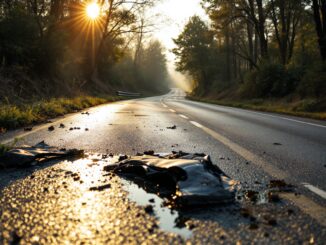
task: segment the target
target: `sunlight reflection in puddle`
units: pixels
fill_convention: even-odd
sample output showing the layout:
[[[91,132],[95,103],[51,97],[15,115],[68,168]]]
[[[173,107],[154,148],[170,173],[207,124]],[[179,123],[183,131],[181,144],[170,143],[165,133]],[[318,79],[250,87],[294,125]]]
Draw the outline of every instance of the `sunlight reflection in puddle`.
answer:
[[[191,237],[192,232],[185,227],[184,228],[180,228],[176,226],[176,222],[179,217],[179,213],[164,206],[164,200],[157,196],[158,195],[148,193],[139,187],[135,184],[127,180],[121,179],[122,184],[124,189],[129,193],[128,196],[130,200],[136,203],[141,206],[152,205],[154,210],[155,215],[158,219],[160,228],[165,231],[174,233],[178,234],[187,239]],[[149,199],[154,199],[154,202],[150,202]]]

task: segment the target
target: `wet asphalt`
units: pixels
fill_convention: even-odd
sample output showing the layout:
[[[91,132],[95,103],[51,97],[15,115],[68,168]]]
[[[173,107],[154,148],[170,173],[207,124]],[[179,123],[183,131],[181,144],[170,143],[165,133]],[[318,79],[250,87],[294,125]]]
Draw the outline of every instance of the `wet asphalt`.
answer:
[[[21,170],[0,170],[0,244],[130,244],[153,243],[236,244],[263,243],[292,244],[323,243],[326,239],[326,227],[286,199],[273,202],[253,203],[246,200],[241,200],[230,206],[200,208],[193,210],[174,210],[172,215],[161,207],[149,202],[150,197],[143,193],[132,195],[136,187],[104,172],[105,161],[91,159],[102,157],[96,153],[127,154],[131,155],[148,150],[159,152],[183,151],[190,152],[202,152],[211,155],[213,161],[228,175],[241,183],[242,189],[265,192],[270,179],[279,179],[278,171],[282,171],[287,182],[296,186],[295,192],[308,197],[324,208],[326,200],[303,187],[302,183],[306,182],[325,190],[325,156],[326,128],[315,126],[326,124],[318,121],[297,119],[310,124],[300,123],[281,118],[273,114],[258,114],[248,111],[204,104],[184,100],[181,91],[173,90],[169,95],[135,100],[122,101],[89,109],[87,114],[78,113],[54,120],[46,125],[35,126],[31,132],[20,130],[13,131],[1,136],[0,141],[6,141],[15,137],[24,136],[17,144],[35,144],[43,140],[48,144],[62,148],[74,148],[83,149],[90,154],[87,159],[56,162]],[[262,165],[251,162],[245,157],[190,122],[196,122],[215,131],[263,159],[278,170],[274,172]],[[106,185],[110,184],[109,188],[102,191],[91,191],[90,187]],[[147,213],[143,206],[154,205],[154,213]],[[53,125],[56,129],[50,132],[47,128]],[[176,125],[176,130],[167,128]],[[298,118],[285,117],[294,121]],[[65,126],[59,129],[60,123]]]

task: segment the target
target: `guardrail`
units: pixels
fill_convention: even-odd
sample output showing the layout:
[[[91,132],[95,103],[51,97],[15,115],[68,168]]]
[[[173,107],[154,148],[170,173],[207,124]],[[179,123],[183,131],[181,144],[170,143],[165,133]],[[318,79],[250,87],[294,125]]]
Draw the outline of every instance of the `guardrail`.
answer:
[[[128,92],[122,91],[118,91],[115,93],[119,96],[128,97],[139,97],[142,95],[139,93]]]

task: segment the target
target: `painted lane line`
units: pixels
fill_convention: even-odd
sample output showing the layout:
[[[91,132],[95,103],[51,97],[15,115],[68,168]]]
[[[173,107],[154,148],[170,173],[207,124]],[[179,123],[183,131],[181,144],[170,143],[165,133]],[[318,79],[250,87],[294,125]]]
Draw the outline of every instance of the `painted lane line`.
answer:
[[[202,129],[204,128],[203,125],[200,124],[194,121],[190,121],[190,123],[199,128],[203,128]]]
[[[324,199],[326,199],[326,193],[325,191],[318,188],[308,183],[302,183],[303,185],[304,186],[311,191],[318,195]]]
[[[218,106],[223,107],[230,108],[234,110],[242,111],[248,112],[252,114],[255,114],[263,116],[269,116],[269,117],[281,119],[298,123],[313,126],[324,128],[326,128],[326,126],[325,125],[321,125],[316,123],[312,123],[298,120],[289,118],[287,117],[273,115],[265,113],[260,112],[256,112],[251,110],[242,109],[234,107],[218,105],[217,105],[214,106]],[[191,101],[191,103],[203,103],[201,102],[195,102]],[[212,104],[208,104],[213,106]],[[207,104],[205,103],[204,103],[202,104]]]
[[[326,128],[326,125],[316,124],[318,123],[313,123],[302,121],[296,119],[292,119],[287,117],[280,116],[267,114],[267,113],[258,112],[250,110],[242,109],[235,107],[230,106],[216,105],[208,103],[193,101],[191,101],[183,99],[184,100],[179,100],[179,102],[185,102],[191,104],[202,104],[206,106],[214,108],[215,107],[221,107],[229,109],[236,111],[239,111],[248,113],[255,114],[263,116],[267,116],[280,119],[286,120],[299,123],[317,127]]]
[[[168,109],[172,112],[175,113],[176,111],[172,109]]]
[[[185,119],[189,119],[187,116],[180,114],[179,115],[179,116]]]
[[[298,120],[285,117],[279,116],[270,115],[265,113],[253,112],[251,110],[251,113],[261,115],[263,115],[275,118],[279,118],[281,119],[290,121],[299,123],[308,125],[313,126],[324,128],[326,128],[326,126],[314,123],[311,123]]]
[[[204,126],[194,121],[190,121],[194,126],[201,128],[205,132],[217,140],[248,161],[262,168],[266,172],[270,175],[278,178],[279,179],[285,179],[289,176],[282,170],[272,165],[261,157],[253,153],[239,145],[233,142],[227,138],[211,129]],[[286,194],[281,196],[290,201],[302,210],[313,218],[319,223],[326,226],[326,208],[316,203],[310,199],[304,196],[300,198],[296,198],[296,196],[292,194]]]

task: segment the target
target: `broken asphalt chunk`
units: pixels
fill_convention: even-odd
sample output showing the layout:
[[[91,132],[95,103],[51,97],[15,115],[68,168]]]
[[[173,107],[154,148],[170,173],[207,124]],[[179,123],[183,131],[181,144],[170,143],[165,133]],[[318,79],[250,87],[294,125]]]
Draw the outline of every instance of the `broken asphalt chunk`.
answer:
[[[48,126],[48,131],[54,131],[55,130],[54,126],[50,126],[49,128]]]

